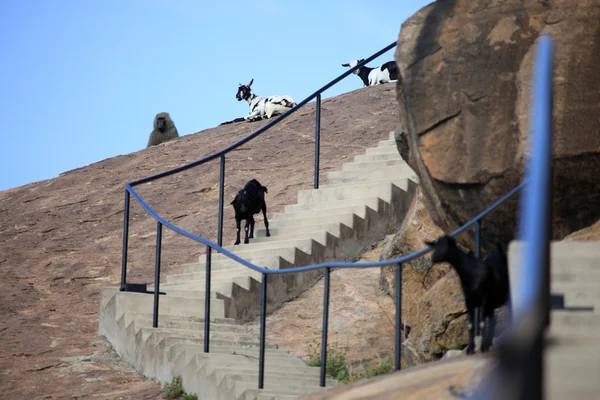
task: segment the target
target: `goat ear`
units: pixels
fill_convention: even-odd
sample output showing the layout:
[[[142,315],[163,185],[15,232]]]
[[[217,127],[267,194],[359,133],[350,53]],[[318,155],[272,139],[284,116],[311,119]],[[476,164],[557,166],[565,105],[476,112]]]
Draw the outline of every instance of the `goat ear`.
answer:
[[[344,67],[348,67],[351,66],[347,63],[341,65]]]
[[[250,87],[251,86],[253,82],[253,77],[250,82],[247,86]]]
[[[427,246],[434,247],[436,243],[432,241],[429,241],[425,240],[424,242]]]

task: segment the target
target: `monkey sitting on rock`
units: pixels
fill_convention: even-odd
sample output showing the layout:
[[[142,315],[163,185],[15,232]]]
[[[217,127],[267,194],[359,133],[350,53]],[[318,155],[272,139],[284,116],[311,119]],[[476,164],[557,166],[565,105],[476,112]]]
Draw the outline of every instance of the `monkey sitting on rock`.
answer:
[[[168,112],[161,112],[156,115],[154,119],[153,126],[153,130],[150,135],[148,142],[147,147],[154,146],[159,144],[173,139],[179,137],[178,132]]]

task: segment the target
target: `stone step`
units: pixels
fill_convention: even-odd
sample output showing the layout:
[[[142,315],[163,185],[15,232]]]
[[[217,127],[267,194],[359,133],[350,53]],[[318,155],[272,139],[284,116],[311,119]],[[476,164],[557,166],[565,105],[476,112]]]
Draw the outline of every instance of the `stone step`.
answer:
[[[293,220],[308,220],[305,224],[313,225],[313,224],[329,222],[342,221],[346,218],[351,218],[352,214],[365,219],[368,208],[376,212],[378,210],[365,205],[358,205],[356,206],[346,206],[340,207],[334,210],[329,209],[317,210],[307,210],[295,212],[277,213],[273,213],[272,224],[270,223],[273,227],[290,226],[290,224],[282,224],[282,222]]]
[[[391,200],[393,191],[392,187],[395,186],[405,191],[408,189],[408,179],[404,178],[397,179],[391,176],[391,179],[333,186],[324,185],[319,189],[302,190],[298,192],[298,204],[302,204],[315,202],[332,201],[336,201],[350,199],[360,199],[378,197],[388,202]]]
[[[257,238],[255,233],[255,238],[251,239],[250,244],[255,244],[257,245],[274,241],[280,240],[284,241],[296,239],[298,240],[303,239],[311,239],[322,245],[326,245],[328,240],[328,235],[334,238],[340,238],[340,232],[339,225],[338,223],[337,236],[334,229],[332,233],[324,230],[317,230],[313,228],[313,231],[303,232],[289,232],[285,234],[277,234],[277,237],[272,233],[271,237],[267,237],[263,235]]]
[[[356,219],[364,219],[366,216],[366,206],[363,211],[360,207],[356,207],[355,212],[349,211],[338,211],[316,217],[311,215],[311,213],[297,213],[292,217],[281,214],[280,218],[274,219],[272,224],[270,224],[270,228],[282,228],[306,226],[318,224],[336,223],[340,223],[353,228]]]
[[[344,183],[369,181],[394,178],[408,178],[414,176],[416,176],[412,170],[408,165],[404,164],[402,165],[395,165],[373,169],[367,169],[351,171],[332,171],[326,173],[326,177],[327,185]]]
[[[396,153],[376,154],[370,154],[358,155],[354,157],[354,162],[371,162],[375,161],[394,160],[402,160],[400,155],[396,150]]]
[[[292,264],[278,257],[259,257],[244,258],[245,259],[262,268],[275,269],[279,269],[282,262],[285,267],[292,267]],[[211,270],[214,270],[215,265],[223,269],[231,266],[233,268],[248,268],[234,260],[227,259],[217,261],[211,260]],[[206,268],[205,262],[197,262],[199,263],[189,264],[183,271],[183,273],[203,272]]]
[[[243,243],[239,245],[225,247],[225,249],[241,257],[244,254],[252,251],[263,250],[265,251],[275,249],[280,249],[297,248],[305,252],[310,252],[313,246],[313,240],[309,238],[294,238],[282,240],[272,236],[270,241],[262,242],[256,242],[251,240],[247,245]],[[217,260],[224,259],[229,257],[223,254],[213,254],[212,259]]]
[[[181,297],[165,295],[159,297],[159,314],[179,316],[196,316],[204,314],[204,298]],[[122,311],[115,316],[118,318],[125,312],[153,314],[153,296],[148,294],[144,294],[129,292],[117,292],[116,296],[118,304],[117,310]],[[213,299],[210,304],[211,314],[214,318],[225,318],[225,308],[224,301],[219,299]]]
[[[338,222],[333,222],[331,223],[327,223],[312,225],[305,225],[282,227],[275,227],[270,229],[272,237],[283,238],[293,234],[296,234],[300,236],[306,234],[311,234],[314,232],[328,232],[338,237],[340,236],[341,226],[342,224]],[[264,239],[269,239],[266,235],[266,230],[262,228],[255,231],[255,236],[254,240],[256,241]],[[346,226],[349,230],[351,227]]]
[[[233,253],[242,258],[249,260],[258,257],[264,258],[271,257],[282,257],[290,261],[293,261],[295,253],[298,251],[308,254],[310,254],[314,246],[319,244],[311,239],[293,239],[291,240],[286,240],[263,243],[255,243],[241,244],[237,246],[240,249],[235,249]],[[220,261],[221,260],[229,260],[235,263],[236,261],[222,254],[216,254],[212,256],[212,260]]]
[[[222,275],[218,277],[211,276],[211,284],[215,284],[223,282],[229,283],[234,282],[244,287],[248,286],[245,280],[252,278],[260,281],[261,277],[261,274],[246,267],[241,267],[241,268],[226,275]],[[172,274],[167,276],[167,283],[179,283],[194,280],[205,280],[205,272],[200,271],[184,274]],[[167,287],[162,287],[168,292]]]
[[[398,149],[394,146],[393,147],[389,146],[385,147],[383,147],[367,148],[365,153],[366,155],[379,154],[377,155],[384,154],[395,154],[399,155]]]
[[[332,211],[347,207],[367,206],[375,210],[377,210],[379,203],[382,200],[378,197],[374,196],[373,197],[360,199],[352,199],[332,201],[313,202],[309,203],[301,204],[288,205],[284,207],[284,213],[289,214],[287,213],[309,212],[327,210]]]
[[[396,145],[395,139],[392,138],[387,140],[379,141],[377,147],[395,147]]]
[[[197,317],[186,317],[167,315],[159,315],[159,328],[166,328],[190,330],[201,332],[204,330],[204,319]],[[251,333],[256,335],[259,331],[259,325],[240,324],[234,319],[224,319],[211,319],[210,326],[210,331],[215,333],[224,332]],[[136,326],[143,327],[152,327],[153,318],[152,314],[136,313],[130,313],[128,312],[124,314],[126,325],[136,320]]]
[[[407,165],[401,158],[395,159],[396,158],[387,160],[377,161],[358,162],[344,163],[342,166],[342,171],[356,171],[373,170],[381,168],[390,167],[388,166]]]

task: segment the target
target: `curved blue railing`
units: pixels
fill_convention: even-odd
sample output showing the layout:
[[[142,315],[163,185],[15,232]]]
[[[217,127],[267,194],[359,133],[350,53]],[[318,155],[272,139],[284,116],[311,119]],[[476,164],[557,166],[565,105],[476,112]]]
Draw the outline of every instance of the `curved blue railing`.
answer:
[[[160,267],[162,236],[162,226],[166,227],[179,234],[206,245],[206,272],[204,334],[204,351],[209,353],[210,311],[211,271],[211,255],[213,249],[249,268],[262,274],[260,308],[260,325],[259,374],[258,389],[264,388],[265,321],[266,315],[266,299],[267,277],[271,275],[295,273],[324,269],[324,286],[323,321],[321,347],[321,362],[320,385],[325,387],[325,370],[327,355],[327,333],[329,304],[330,268],[354,268],[377,267],[396,265],[396,280],[395,363],[395,370],[400,369],[401,313],[402,263],[410,261],[432,250],[428,247],[399,258],[375,262],[328,262],[312,265],[279,270],[263,268],[242,258],[222,247],[222,228],[225,169],[225,158],[226,154],[253,139],[283,120],[313,99],[317,101],[316,115],[314,187],[318,189],[319,155],[319,138],[321,93],[351,74],[355,70],[396,46],[394,42],[336,78],[318,90],[287,112],[250,135],[224,150],[198,161],[193,162],[174,169],[132,182],[125,186],[123,244],[121,280],[120,291],[134,291],[154,294],[153,328],[158,326],[158,308],[160,292]],[[172,175],[216,159],[220,157],[220,181],[218,235],[217,243],[189,232],[164,219],[154,211],[133,188],[138,185]],[[147,292],[145,284],[127,284],[127,265],[130,195],[134,198],[149,215],[157,221],[157,234],[155,268],[154,292]],[[465,224],[451,233],[454,237],[474,225],[475,229],[475,255],[479,257],[480,247],[480,223],[484,217],[526,185],[525,180],[505,195]]]
[[[521,214],[519,226],[519,237],[524,243],[524,252],[519,273],[518,285],[513,288],[514,320],[506,337],[499,340],[497,355],[499,362],[497,367],[488,380],[482,387],[477,398],[501,400],[512,399],[542,400],[544,396],[544,335],[549,323],[551,295],[550,288],[550,243],[552,236],[552,115],[553,96],[552,85],[554,44],[550,35],[542,35],[538,40],[537,44],[533,78],[532,107],[530,118],[530,158],[527,166],[526,175],[529,181],[528,190],[521,202]]]

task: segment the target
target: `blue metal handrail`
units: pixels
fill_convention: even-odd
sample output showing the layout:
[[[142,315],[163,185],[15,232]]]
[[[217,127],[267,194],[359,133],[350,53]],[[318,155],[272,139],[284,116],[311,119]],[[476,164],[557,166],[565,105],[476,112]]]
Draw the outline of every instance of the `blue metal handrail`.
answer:
[[[159,291],[162,228],[165,227],[206,246],[206,273],[204,329],[204,351],[209,353],[211,262],[211,255],[214,250],[243,265],[262,274],[260,305],[260,338],[259,361],[259,390],[264,387],[265,322],[266,312],[267,279],[269,275],[297,273],[325,268],[323,323],[322,332],[320,385],[325,387],[325,371],[327,356],[327,334],[329,303],[330,268],[354,268],[377,267],[396,265],[396,324],[395,347],[395,370],[400,369],[401,292],[402,264],[425,254],[432,250],[427,247],[415,252],[398,258],[375,262],[328,262],[312,265],[279,270],[263,268],[244,259],[222,247],[222,232],[225,167],[225,155],[235,149],[266,131],[296,111],[315,97],[317,101],[315,143],[315,178],[314,187],[318,189],[320,114],[321,93],[349,75],[354,71],[394,47],[396,43],[394,42],[336,78],[302,101],[295,107],[250,135],[224,150],[205,158],[159,174],[128,183],[125,188],[123,244],[121,280],[121,291],[133,290],[127,282],[127,256],[129,221],[130,195],[134,198],[149,215],[157,221],[157,235],[155,271],[153,327],[158,327],[158,315],[159,295],[164,294]],[[133,188],[138,185],[178,173],[218,158],[220,158],[220,182],[218,236],[217,243],[187,231],[166,220],[155,212]],[[481,219],[527,185],[525,180],[505,195],[465,224],[452,232],[452,236],[458,235],[473,225],[475,228],[475,254],[479,256],[480,230]]]
[[[527,192],[521,202],[521,216],[519,226],[519,237],[524,243],[524,256],[519,264],[521,267],[514,291],[514,321],[505,337],[499,341],[497,353],[499,361],[497,368],[482,387],[480,398],[500,400],[542,400],[544,396],[544,336],[549,324],[550,312],[550,241],[552,237],[552,113],[553,95],[552,84],[554,45],[550,35],[542,35],[537,41],[532,98],[532,108],[530,116],[530,156],[526,172],[529,183]]]

